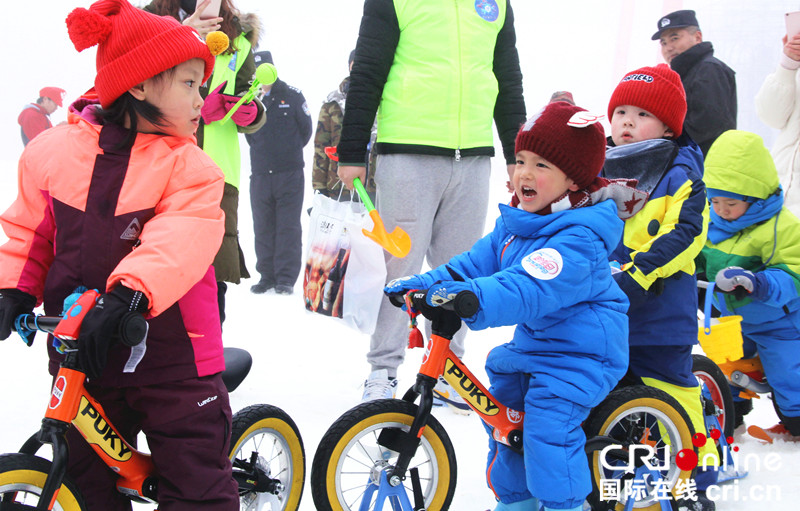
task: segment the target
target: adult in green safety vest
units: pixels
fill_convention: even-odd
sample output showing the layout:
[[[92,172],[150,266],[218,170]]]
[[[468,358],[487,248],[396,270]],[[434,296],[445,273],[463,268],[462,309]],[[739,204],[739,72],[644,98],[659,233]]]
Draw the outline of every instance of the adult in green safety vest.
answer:
[[[387,258],[387,280],[420,273],[425,258],[432,268],[469,249],[483,234],[489,198],[490,157],[495,154],[492,127],[494,119],[510,174],[515,165],[514,140],[526,117],[512,9],[508,0],[452,0],[448,2],[424,0],[365,0],[338,150],[339,162],[338,175],[349,189],[355,176],[364,182],[365,153],[377,111],[376,207],[389,232],[399,225],[412,238],[411,252],[404,258]],[[407,335],[407,316],[384,299],[366,360],[372,365],[363,400],[392,396],[397,370],[404,357]],[[467,408],[454,391],[443,384],[437,388],[437,403]],[[463,328],[453,341],[453,351],[460,357],[463,353]]]
[[[225,178],[225,188],[221,206],[225,214],[225,234],[219,251],[213,263],[218,287],[218,297],[221,322],[225,319],[225,294],[228,282],[238,284],[242,278],[250,277],[245,265],[244,256],[238,241],[238,207],[240,176],[240,150],[238,133],[251,133],[257,131],[266,121],[263,105],[258,101],[254,101],[259,113],[248,126],[240,126],[233,122],[201,122],[196,135],[198,144],[215,162],[222,170]],[[215,30],[223,31],[230,38],[230,46],[227,51],[217,56],[213,74],[201,89],[203,97],[227,81],[220,93],[239,96],[247,92],[255,74],[255,64],[252,49],[258,40],[261,24],[254,14],[242,14],[235,8],[230,0],[221,0],[219,18],[202,18],[198,16],[205,4],[195,13],[196,0],[155,0],[143,9],[161,15],[169,15],[195,28],[202,37]]]

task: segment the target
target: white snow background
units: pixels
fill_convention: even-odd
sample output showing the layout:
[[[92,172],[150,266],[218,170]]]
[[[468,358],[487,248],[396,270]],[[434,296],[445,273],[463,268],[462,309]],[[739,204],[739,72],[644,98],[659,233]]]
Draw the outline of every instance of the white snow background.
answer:
[[[571,90],[579,106],[604,114],[613,88],[626,71],[662,62],[657,43],[649,39],[661,14],[686,7],[696,10],[706,40],[713,41],[717,56],[738,72],[739,128],[760,133],[769,145],[775,134],[756,119],[752,100],[766,75],[772,71],[779,57],[784,12],[800,9],[800,2],[776,0],[612,1],[566,0],[559,2],[513,1],[528,114],[537,111],[555,90]],[[304,438],[308,471],[317,445],[330,423],[360,400],[362,382],[370,370],[365,358],[369,339],[331,319],[304,311],[299,280],[293,296],[253,295],[248,291],[253,279],[229,288],[224,338],[227,345],[249,349],[255,360],[250,376],[231,397],[234,410],[260,401],[280,406],[294,418]],[[16,117],[24,105],[35,99],[41,86],[59,86],[67,90],[67,104],[91,86],[94,76],[94,49],[78,54],[69,42],[63,21],[73,7],[90,5],[90,1],[37,0],[4,3],[7,40],[0,64],[7,77],[2,86],[4,100],[0,105],[0,210],[5,210],[16,195],[16,162],[22,149]],[[345,76],[347,57],[356,41],[362,5],[360,1],[295,0],[291,1],[235,0],[241,11],[259,13],[265,28],[259,49],[271,49],[280,77],[303,90],[314,120],[323,101]],[[31,349],[14,336],[0,345],[0,452],[14,452],[37,429],[48,399],[50,379],[46,372],[45,336],[40,335]],[[796,510],[800,499],[800,445],[781,442],[767,446],[739,432],[734,443],[740,446],[739,459],[751,472],[747,478],[729,485],[716,507],[721,511]],[[483,479],[487,440],[479,420],[440,410],[434,413],[447,429],[457,452],[459,480],[451,509],[465,511],[492,509],[495,502]],[[483,364],[488,350],[510,338],[510,327],[469,334],[465,361],[486,382]],[[249,151],[242,137],[242,177],[240,205],[240,237],[251,271],[255,262],[248,191]],[[495,157],[491,191],[493,203],[507,201],[503,160]],[[412,384],[423,350],[413,350],[400,370],[399,394]],[[776,420],[770,401],[761,398],[746,422],[770,427]],[[310,168],[313,151],[311,142],[306,148],[306,202],[310,205]],[[307,484],[300,509],[315,509]],[[492,227],[498,210],[492,205],[487,216],[486,231]],[[64,108],[53,114],[54,123],[66,119]]]

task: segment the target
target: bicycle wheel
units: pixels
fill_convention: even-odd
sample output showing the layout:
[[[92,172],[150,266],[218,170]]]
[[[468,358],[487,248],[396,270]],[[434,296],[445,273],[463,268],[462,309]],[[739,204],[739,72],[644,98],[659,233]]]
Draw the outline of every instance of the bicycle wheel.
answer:
[[[676,454],[683,449],[690,448],[696,455],[697,450],[692,446],[693,427],[687,414],[675,399],[659,389],[642,385],[636,385],[612,391],[603,402],[593,410],[583,426],[588,439],[597,436],[607,436],[626,449],[633,444],[646,444],[654,448],[657,460],[651,460],[651,464],[667,468],[659,471],[664,482],[662,486],[649,485],[641,492],[636,493],[635,510],[660,511],[661,500],[670,499],[670,494],[665,489],[673,490],[680,479],[687,483],[694,470],[683,470],[676,465]],[[588,452],[593,490],[588,499],[594,510],[623,510],[628,497],[624,494],[625,480],[632,478],[632,474],[626,474],[621,465],[627,465],[627,460],[605,459],[606,464],[620,469],[608,469],[601,464],[600,451]],[[614,479],[620,483],[618,496],[601,496],[600,488],[608,488]]]
[[[317,510],[321,511],[374,509],[374,498],[368,503],[361,502],[367,487],[372,483],[378,483],[381,472],[390,470],[396,462],[399,453],[378,444],[378,436],[384,431],[405,432],[409,430],[417,411],[417,406],[406,401],[394,399],[383,399],[360,404],[342,415],[326,432],[317,449],[312,466],[311,477],[312,496]],[[430,416],[415,454],[408,467],[418,469],[425,509],[438,510],[447,510],[455,492],[457,473],[455,453],[451,442],[443,427],[434,417]],[[409,498],[413,502],[411,477],[407,477],[403,483]]]
[[[710,399],[719,411],[718,420],[725,436],[729,437],[733,435],[735,426],[735,412],[732,394],[728,381],[721,369],[708,357],[696,354],[691,356],[693,361],[692,371],[703,387],[702,394],[704,398]]]
[[[10,510],[19,511],[36,508],[46,479],[50,469],[50,461],[36,456],[16,453],[0,455],[0,511]],[[65,477],[59,490],[53,509],[57,511],[86,511],[86,506],[80,492],[72,481]]]
[[[293,511],[298,509],[302,495],[305,478],[305,455],[303,443],[298,428],[288,414],[276,406],[257,404],[242,409],[232,417],[231,456],[235,479],[239,482],[240,506],[241,511],[269,510],[274,511]]]

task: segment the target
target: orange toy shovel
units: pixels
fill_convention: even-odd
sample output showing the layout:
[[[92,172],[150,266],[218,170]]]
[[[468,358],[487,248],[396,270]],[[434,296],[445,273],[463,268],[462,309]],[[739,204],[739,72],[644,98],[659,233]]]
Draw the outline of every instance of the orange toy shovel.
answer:
[[[388,233],[381,218],[376,210],[359,178],[355,178],[353,182],[354,189],[356,190],[373,222],[373,227],[372,232],[362,228],[363,234],[374,241],[395,257],[402,258],[408,255],[411,247],[411,241],[409,235],[397,225],[392,232]],[[336,147],[326,147],[325,152],[328,157],[337,162]]]

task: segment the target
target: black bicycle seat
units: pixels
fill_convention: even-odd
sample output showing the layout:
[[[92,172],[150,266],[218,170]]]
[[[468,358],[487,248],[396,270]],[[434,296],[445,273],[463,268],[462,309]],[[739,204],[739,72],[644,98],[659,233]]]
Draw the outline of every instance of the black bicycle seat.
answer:
[[[229,347],[224,348],[225,369],[222,373],[222,378],[228,392],[232,392],[238,387],[248,374],[252,364],[252,358],[248,351],[239,348]]]

